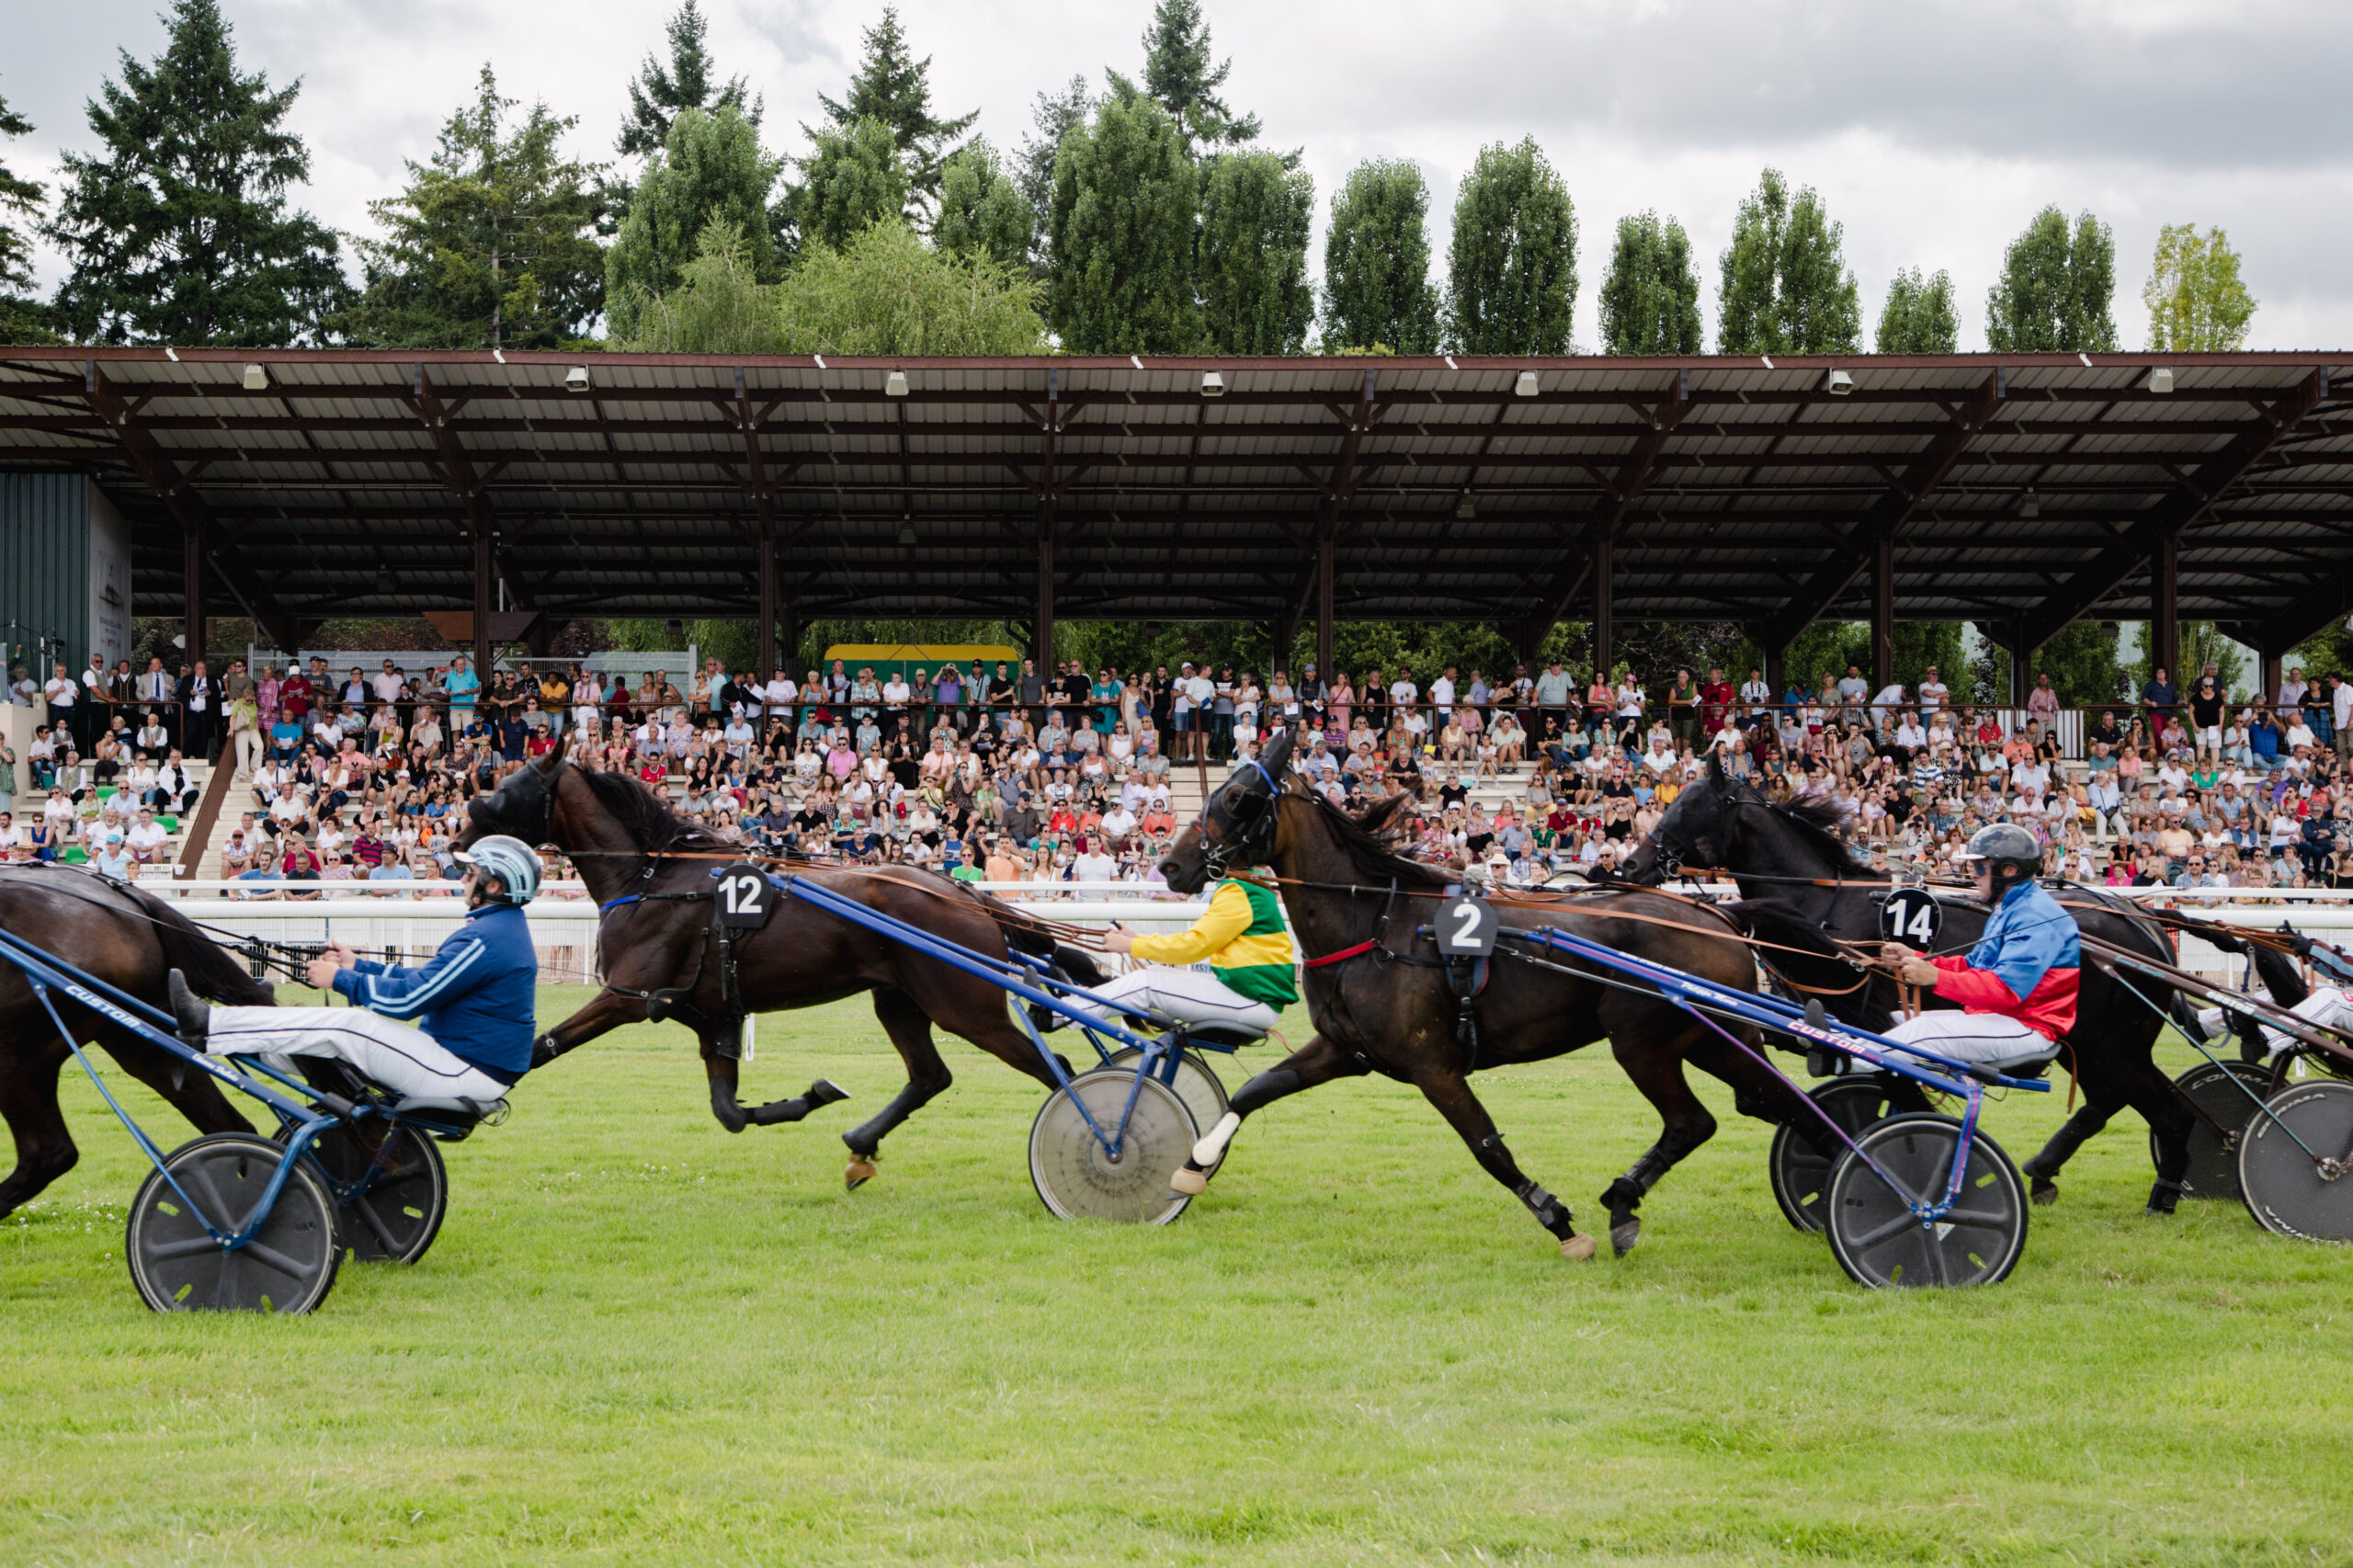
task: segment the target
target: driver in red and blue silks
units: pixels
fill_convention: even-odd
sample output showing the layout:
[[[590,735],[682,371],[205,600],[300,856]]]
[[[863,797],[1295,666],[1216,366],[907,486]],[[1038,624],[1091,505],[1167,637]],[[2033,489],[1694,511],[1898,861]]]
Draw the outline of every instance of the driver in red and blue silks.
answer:
[[[1982,827],[1971,839],[1965,858],[1974,865],[1976,896],[1995,908],[1979,942],[1966,954],[1927,958],[1896,943],[1884,944],[1882,956],[1908,983],[1923,986],[1960,1006],[1960,1010],[1928,1010],[1885,1031],[1888,1037],[1950,1060],[1972,1063],[2006,1062],[2020,1066],[2056,1056],[2059,1040],[2075,1022],[2081,960],[2077,922],[2036,881],[2043,864],[2040,842],[2029,832],[2011,823]]]

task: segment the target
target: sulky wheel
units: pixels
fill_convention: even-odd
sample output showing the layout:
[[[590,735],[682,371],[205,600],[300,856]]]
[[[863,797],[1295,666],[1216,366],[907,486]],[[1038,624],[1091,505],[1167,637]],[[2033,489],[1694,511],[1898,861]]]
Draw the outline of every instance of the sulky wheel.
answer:
[[[2200,1063],[2173,1081],[2176,1088],[2199,1110],[2188,1135],[2189,1157],[2184,1178],[2185,1198],[2230,1199],[2241,1197],[2238,1168],[2243,1130],[2271,1087],[2271,1069],[2260,1064],[2233,1061]],[[2157,1141],[2154,1129],[2151,1133],[2152,1158],[2157,1159]],[[2227,1138],[2217,1130],[2218,1126],[2233,1130]]]
[[[1205,1131],[1214,1126],[1228,1109],[1228,1097],[1221,1080],[1199,1052],[1188,1050],[1182,1054],[1172,1085],[1192,1116],[1198,1128]],[[1143,1052],[1138,1047],[1125,1047],[1109,1054],[1106,1066],[1131,1074]]]
[[[1821,1199],[1835,1161],[1818,1153],[1804,1132],[1821,1131],[1784,1122],[1774,1133],[1768,1155],[1768,1176],[1773,1193],[1789,1223],[1801,1231],[1819,1233],[1823,1229]],[[1844,1077],[1810,1090],[1810,1096],[1849,1138],[1893,1111],[1885,1085],[1873,1077]]]
[[[327,1295],[340,1263],[334,1203],[325,1185],[308,1163],[297,1161],[289,1171],[274,1204],[250,1241],[235,1250],[223,1251],[160,1171],[150,1175],[133,1200],[127,1227],[126,1256],[135,1287],[154,1311],[231,1310],[307,1313]],[[280,1145],[253,1134],[225,1133],[197,1139],[168,1154],[165,1165],[186,1195],[223,1230],[240,1230],[262,1200],[286,1153]]]
[[[1917,1288],[1995,1283],[2007,1276],[2023,1252],[2029,1226],[2028,1191],[2014,1164],[1982,1131],[1972,1136],[1961,1192],[1950,1211],[1925,1225],[1909,1210],[1907,1199],[1932,1205],[1942,1199],[1961,1135],[1961,1122],[1939,1114],[1907,1114],[1888,1118],[1865,1130],[1832,1170],[1824,1207],[1832,1253],[1852,1278],[1868,1286]]]
[[[1036,1188],[1050,1211],[1062,1218],[1166,1223],[1182,1212],[1190,1199],[1171,1190],[1168,1178],[1185,1164],[1199,1135],[1197,1124],[1176,1091],[1131,1069],[1104,1068],[1078,1075],[1048,1098],[1033,1124],[1029,1145],[1030,1170]],[[1120,1137],[1119,1153],[1114,1157],[1079,1111],[1080,1103],[1107,1137]],[[1120,1136],[1120,1120],[1132,1091],[1136,1100]]]
[[[2284,1236],[2340,1243],[2353,1240],[2353,1084],[2325,1078],[2290,1085],[2268,1100],[2268,1113],[2252,1118],[2238,1150],[2238,1179],[2249,1209],[2264,1228]]]
[[[324,1131],[310,1146],[338,1204],[342,1242],[354,1261],[412,1264],[421,1258],[436,1240],[448,1207],[449,1192],[446,1166],[435,1142],[417,1128],[370,1119],[362,1126],[343,1122]]]

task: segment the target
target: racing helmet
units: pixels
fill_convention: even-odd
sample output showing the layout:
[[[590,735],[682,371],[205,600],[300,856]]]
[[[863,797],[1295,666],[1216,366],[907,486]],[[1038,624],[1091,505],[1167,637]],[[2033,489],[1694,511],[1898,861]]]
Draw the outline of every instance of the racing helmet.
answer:
[[[539,857],[529,846],[512,835],[495,835],[484,837],[467,849],[457,851],[452,858],[460,864],[474,868],[485,878],[494,878],[505,891],[496,897],[518,906],[529,903],[540,889],[541,872]]]
[[[1994,892],[1997,898],[2020,882],[2031,881],[2041,873],[2043,859],[2042,845],[2033,833],[2015,824],[1998,823],[1983,827],[1971,836],[1962,858],[1970,862],[1983,861],[1990,863]]]

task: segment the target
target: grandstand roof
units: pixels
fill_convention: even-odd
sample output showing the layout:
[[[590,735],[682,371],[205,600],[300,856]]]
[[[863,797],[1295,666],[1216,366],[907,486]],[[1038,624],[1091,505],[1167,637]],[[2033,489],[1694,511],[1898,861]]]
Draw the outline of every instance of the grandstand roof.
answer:
[[[183,603],[182,540],[195,529],[214,582],[271,622],[473,606],[479,535],[513,605],[553,615],[750,616],[759,601],[759,539],[778,540],[779,591],[796,615],[1024,617],[1037,609],[1042,558],[1060,618],[1313,618],[1318,552],[1329,543],[1337,617],[1477,619],[1523,628],[1590,612],[1597,562],[1606,566],[1617,619],[1733,619],[1784,635],[1820,615],[1868,619],[1880,551],[1895,615],[2007,623],[2035,643],[2078,614],[2136,619],[2151,613],[2150,561],[2177,551],[2180,615],[2222,619],[2245,642],[2279,648],[2353,607],[2353,401],[2342,354],[1620,358],[745,358],[676,355],[0,348],[0,464],[87,470],[133,523],[137,608],[170,615]]]

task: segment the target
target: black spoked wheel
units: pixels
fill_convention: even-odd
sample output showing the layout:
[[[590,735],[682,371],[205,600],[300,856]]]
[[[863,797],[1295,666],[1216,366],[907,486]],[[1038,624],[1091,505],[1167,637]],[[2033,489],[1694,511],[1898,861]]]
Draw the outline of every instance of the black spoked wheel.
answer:
[[[1104,1068],[1075,1076],[1067,1089],[1057,1090],[1040,1110],[1030,1134],[1029,1161],[1033,1183],[1047,1209],[1059,1217],[1164,1224],[1178,1217],[1191,1199],[1169,1187],[1169,1179],[1188,1160],[1199,1131],[1181,1097],[1167,1086],[1128,1069]],[[1131,1092],[1136,1097],[1116,1155],[1108,1149],[1088,1124],[1087,1116],[1108,1136],[1117,1135]]]
[[[2271,1085],[2270,1069],[2260,1064],[2233,1061],[2200,1063],[2176,1078],[2174,1086],[2199,1110],[2188,1135],[2189,1159],[2184,1180],[2184,1196],[2191,1199],[2240,1199],[2239,1154],[2246,1126]],[[2153,1130],[2150,1142],[2153,1162],[2158,1158],[2157,1141]],[[2227,1136],[2217,1127],[2230,1129]]]
[[[1216,1073],[1197,1051],[1188,1051],[1180,1057],[1173,1085],[1200,1131],[1205,1132],[1220,1120],[1228,1109],[1229,1098]],[[1124,1047],[1109,1055],[1108,1067],[1131,1074],[1142,1052],[1139,1047]]]
[[[2252,1118],[2238,1149],[2238,1175],[2246,1203],[2259,1223],[2275,1233],[2302,1239],[2342,1243],[2353,1240],[2353,1084],[2324,1078],[2288,1086],[2267,1102],[2269,1114]]]
[[[435,1242],[446,1213],[449,1192],[445,1165],[435,1142],[416,1128],[371,1120],[362,1129],[346,1122],[323,1132],[311,1146],[337,1201],[342,1242],[354,1261],[412,1264],[420,1259]]]
[[[1836,1160],[1819,1153],[1804,1133],[1821,1131],[1821,1128],[1784,1124],[1776,1130],[1768,1154],[1768,1176],[1774,1196],[1789,1223],[1801,1231],[1818,1233],[1824,1230],[1822,1198]],[[1873,1077],[1846,1077],[1818,1086],[1809,1092],[1811,1097],[1849,1138],[1894,1111],[1886,1088]]]
[[[306,1312],[317,1306],[332,1288],[340,1261],[334,1201],[317,1173],[300,1161],[290,1169],[272,1208],[249,1243],[224,1252],[160,1171],[150,1175],[133,1200],[126,1233],[126,1256],[133,1282],[147,1305],[158,1312],[215,1310]],[[197,1139],[168,1154],[165,1164],[186,1194],[216,1224],[231,1230],[242,1227],[260,1202],[285,1153],[282,1146],[256,1135],[227,1132]]]
[[[2023,1251],[2029,1228],[2028,1191],[2007,1154],[1980,1131],[1971,1138],[1960,1195],[1950,1211],[1926,1224],[1910,1210],[1913,1201],[1932,1205],[1942,1199],[1961,1137],[1961,1122],[1938,1114],[1907,1114],[1888,1118],[1865,1130],[1834,1168],[1827,1189],[1827,1232],[1833,1254],[1852,1278],[1873,1288],[1954,1287],[1998,1282],[2012,1271]]]

